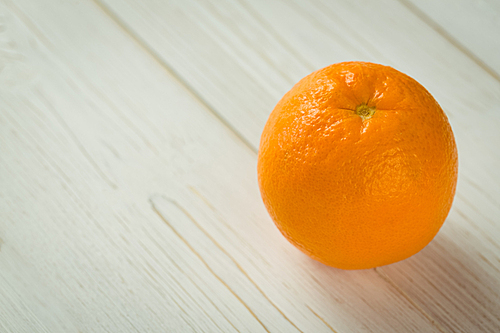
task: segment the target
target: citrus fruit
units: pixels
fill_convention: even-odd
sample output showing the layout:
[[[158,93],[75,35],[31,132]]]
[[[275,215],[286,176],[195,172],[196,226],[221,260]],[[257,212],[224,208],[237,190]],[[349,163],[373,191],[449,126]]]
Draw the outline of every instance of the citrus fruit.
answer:
[[[457,150],[452,130],[445,113],[427,90],[412,78],[390,67],[366,62],[345,62],[332,65],[312,73],[301,80],[280,100],[270,115],[261,137],[258,159],[258,180],[263,201],[271,217],[281,232],[292,244],[311,257],[327,265],[345,269],[365,269],[393,263],[405,259],[421,250],[434,238],[448,215],[456,189],[458,165]]]

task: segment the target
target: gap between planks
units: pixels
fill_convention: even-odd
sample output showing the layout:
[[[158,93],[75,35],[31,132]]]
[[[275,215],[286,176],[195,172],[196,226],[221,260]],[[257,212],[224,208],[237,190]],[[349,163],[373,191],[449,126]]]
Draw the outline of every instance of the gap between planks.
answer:
[[[100,0],[92,0],[96,5],[100,9],[128,35],[167,72],[179,83],[200,103],[241,141],[246,146],[254,153],[258,154],[258,149],[249,141],[225,118],[204,98],[199,94],[197,90],[164,59],[143,39],[129,26],[110,8]],[[500,75],[477,56],[470,50],[453,37],[441,26],[408,0],[397,0],[408,10],[451,44],[460,52],[465,55],[492,77],[500,83]],[[255,12],[250,10],[243,1],[238,1],[243,8],[249,12],[263,27],[266,30],[278,39],[286,49],[290,51],[290,47],[287,43],[283,43],[281,36],[276,32],[259,16]],[[309,68],[310,64],[295,53],[292,53]]]
[[[423,11],[421,10],[415,5],[408,0],[396,0],[398,1],[411,12],[445,39],[459,51],[464,54],[483,70],[496,80],[500,82],[500,74],[498,73],[464,45],[455,38],[444,28],[440,25]]]
[[[137,45],[153,58],[158,64],[182,86],[202,105],[226,127],[248,148],[256,155],[259,150],[251,144],[238,130],[231,125],[229,121],[216,111],[216,110],[206,99],[202,97],[190,83],[186,80],[168,63],[144,40],[136,33],[116,14],[106,5],[99,0],[92,0],[109,18],[133,40],[135,41]]]
[[[339,333],[331,327],[326,320],[314,311],[310,306],[306,305],[307,308],[318,318],[333,332],[335,333]]]
[[[207,234],[205,230],[201,228],[191,215],[186,212],[184,208],[179,205],[178,203],[171,199],[163,196],[159,196],[155,195],[150,197],[149,200],[152,209],[158,216],[176,235],[191,251],[204,265],[212,274],[220,282],[229,290],[232,295],[236,297],[240,302],[261,325],[266,331],[266,332],[270,332],[264,324],[250,308],[223,280],[223,279],[216,274],[205,261],[203,258],[189,243],[171,224],[156,207],[155,200],[156,197],[159,197],[169,202],[179,209],[184,214],[218,247],[220,247],[212,238],[212,237]],[[226,251],[222,250],[226,255],[228,255]],[[238,264],[237,267],[241,269]],[[228,256],[233,260],[232,257]]]

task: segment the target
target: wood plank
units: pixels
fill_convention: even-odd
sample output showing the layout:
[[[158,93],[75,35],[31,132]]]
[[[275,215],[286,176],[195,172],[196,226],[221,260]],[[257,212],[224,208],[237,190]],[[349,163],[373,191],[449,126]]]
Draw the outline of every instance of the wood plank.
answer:
[[[36,2],[22,1],[4,1],[5,38],[9,56],[2,56],[5,74],[0,82],[0,149],[0,224],[0,283],[2,323],[6,331],[102,331],[123,332],[142,331],[201,332],[228,331],[319,332],[368,330],[390,332],[413,331],[439,331],[430,319],[374,271],[346,272],[327,268],[303,256],[282,238],[270,220],[261,202],[255,178],[256,155],[200,101],[147,52],[90,1],[52,1]]]
[[[407,0],[402,2],[411,10],[425,21],[459,49],[466,53],[489,72],[493,76],[500,80],[500,60],[498,56],[500,52],[500,2],[490,0],[470,1],[463,0],[455,1],[433,1],[427,0],[421,1]]]
[[[451,330],[499,330],[498,316],[499,295],[487,291],[498,286],[500,264],[498,212],[500,192],[500,176],[495,171],[500,159],[500,153],[491,142],[500,142],[500,135],[496,129],[500,124],[500,82],[473,59],[450,42],[404,5],[396,1],[371,2],[285,1],[263,1],[215,2],[207,0],[177,2],[166,8],[153,1],[140,2],[104,0],[106,11],[116,18],[132,35],[177,73],[193,91],[204,99],[256,148],[261,130],[270,111],[287,87],[284,80],[278,91],[259,92],[245,87],[274,80],[285,70],[286,76],[297,80],[309,70],[347,59],[375,61],[391,65],[414,77],[428,88],[447,112],[456,135],[460,159],[460,177],[455,205],[440,235],[426,250],[407,261],[377,270],[380,274],[445,328]],[[243,85],[230,88],[218,72],[243,62],[251,68],[277,54],[288,64],[293,57],[302,65],[277,69],[272,62],[266,71],[255,71],[252,77],[242,71],[233,71],[231,76]],[[240,54],[255,53],[257,49],[262,58],[241,58]],[[216,60],[206,66],[204,51]],[[208,38],[212,39],[209,49],[198,43]],[[478,297],[474,302],[458,301],[473,297],[477,291]],[[249,40],[246,36],[253,34],[261,36],[259,40]],[[249,104],[248,100],[262,100],[264,104]],[[214,98],[214,90],[228,92]],[[442,295],[441,290],[453,292],[452,296]],[[463,251],[458,251],[463,243],[468,245]],[[463,269],[473,262],[474,269]],[[183,16],[182,20],[175,20],[175,16]],[[186,55],[185,62],[178,55]],[[234,108],[238,103],[245,107]]]
[[[214,3],[189,0],[164,3],[151,1],[143,5],[133,1],[102,2],[102,8],[142,45],[153,53],[164,66],[174,73],[211,108],[252,146],[256,151],[262,127],[269,111],[283,94],[300,78],[310,72],[314,68],[299,59],[273,35],[263,28],[262,23],[254,18],[242,7],[230,2]],[[115,9],[124,17],[124,22],[114,14]]]
[[[479,68],[401,5],[388,1],[383,5],[366,3],[358,4],[338,4],[332,9],[319,2],[297,2],[283,3],[279,1],[265,2],[224,2],[217,6],[208,1],[193,1],[173,2],[170,8],[156,2],[137,3],[107,0],[104,8],[112,15],[119,15],[118,19],[128,31],[153,51],[205,100],[211,105],[255,146],[267,116],[276,102],[291,86],[290,82],[275,80],[284,70],[294,83],[312,70],[336,62],[355,59],[382,62],[396,67],[415,77],[441,99],[451,96],[464,96],[456,104],[467,102],[467,107],[486,110],[491,98],[495,101],[496,84],[490,85],[492,80],[485,72],[473,79],[475,84],[464,85]],[[370,13],[378,11],[395,10],[401,17],[396,23],[387,12],[379,14],[388,19],[373,28],[362,22],[377,21],[375,17],[370,18]],[[272,57],[278,59],[263,70],[258,70],[264,61],[256,57],[249,59],[239,57],[238,53],[264,54],[266,58]],[[279,89],[270,89],[265,85],[267,92],[253,90],[252,84],[263,84],[266,80]],[[252,69],[253,77],[234,66],[242,63]],[[261,119],[257,127],[253,125],[254,119],[232,120],[246,118],[248,114]],[[249,42],[245,35],[252,33],[260,38]],[[245,85],[227,82],[228,77],[236,78]],[[469,98],[482,93],[487,101]],[[213,28],[215,12],[222,18]],[[266,100],[265,108],[258,103],[256,96]],[[413,26],[404,25],[406,15],[413,22]],[[300,64],[289,65],[291,56]],[[234,107],[232,100],[242,101],[240,106]],[[416,29],[425,29],[417,34],[411,33]],[[225,94],[214,96],[216,89]],[[269,27],[264,32],[262,27]]]

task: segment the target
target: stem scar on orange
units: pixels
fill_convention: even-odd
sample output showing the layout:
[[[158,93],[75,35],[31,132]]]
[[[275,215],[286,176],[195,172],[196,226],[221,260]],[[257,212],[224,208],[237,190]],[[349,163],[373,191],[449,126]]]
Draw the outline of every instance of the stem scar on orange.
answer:
[[[458,166],[457,150],[452,130],[444,112],[427,90],[412,78],[390,67],[366,62],[345,62],[332,65],[308,75],[295,85],[279,102],[271,113],[262,133],[258,158],[258,180],[264,204],[281,233],[294,245],[309,256],[327,265],[345,269],[367,269],[400,261],[416,253],[426,246],[438,232],[450,210],[456,189]]]

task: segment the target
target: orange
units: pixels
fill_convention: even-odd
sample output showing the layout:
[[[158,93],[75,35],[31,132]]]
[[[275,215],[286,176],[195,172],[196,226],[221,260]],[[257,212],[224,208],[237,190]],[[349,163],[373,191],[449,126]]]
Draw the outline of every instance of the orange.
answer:
[[[366,62],[346,62],[332,65],[312,73],[301,80],[282,98],[271,113],[262,133],[258,158],[258,179],[263,201],[271,217],[283,235],[300,250],[324,264],[344,269],[367,269],[400,261],[420,251],[434,238],[448,215],[456,189],[458,165],[457,150],[452,130],[445,114],[437,102],[425,88],[412,78],[390,67]]]

